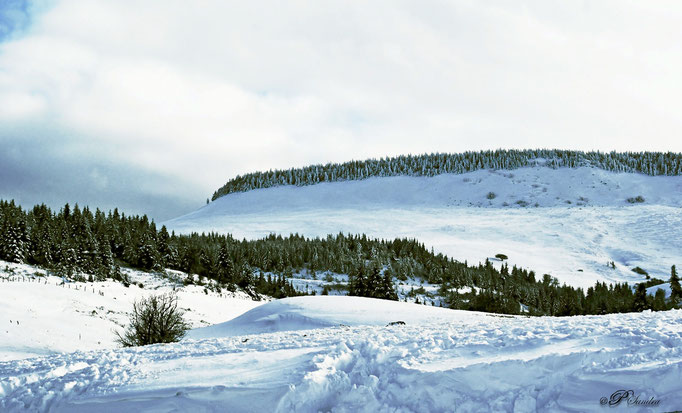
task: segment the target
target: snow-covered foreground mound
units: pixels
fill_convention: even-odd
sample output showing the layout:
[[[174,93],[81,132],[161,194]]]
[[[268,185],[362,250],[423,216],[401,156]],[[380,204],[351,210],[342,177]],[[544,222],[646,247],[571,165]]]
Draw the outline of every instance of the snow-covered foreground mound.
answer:
[[[273,301],[255,308],[227,322],[193,330],[189,335],[190,338],[215,338],[248,334],[257,334],[270,332],[300,330],[327,327],[371,325],[385,325],[393,323],[421,324],[454,321],[473,318],[481,319],[488,314],[464,311],[455,311],[438,307],[424,306],[416,307],[411,303],[358,297],[340,296],[313,296],[311,297],[294,297]]]
[[[227,195],[192,213],[165,223],[170,229],[183,233],[216,231],[232,233],[236,238],[259,238],[274,233],[286,235],[296,233],[312,236],[324,236],[341,232],[387,238],[403,237],[414,238],[458,260],[478,263],[499,253],[509,256],[509,263],[531,269],[540,274],[549,273],[572,286],[590,287],[597,281],[618,281],[641,282],[645,277],[630,270],[638,265],[655,277],[668,279],[670,266],[682,262],[682,176],[651,176],[627,173],[614,173],[595,168],[553,169],[539,167],[505,171],[480,171],[459,175],[446,174],[433,177],[398,177],[374,178],[358,181],[327,183],[303,187],[283,186]],[[631,205],[626,199],[642,196],[644,203]],[[617,265],[615,270],[606,265],[612,260]]]
[[[366,308],[372,302],[359,299],[331,300],[327,297],[308,297],[263,306],[249,317],[262,327],[270,315],[275,320],[282,312],[294,315],[297,325],[304,326],[308,319],[373,325],[339,326],[208,339],[139,348],[84,352],[0,363],[0,411],[42,410],[79,412],[136,411],[172,411],[391,412],[572,411],[603,411],[599,400],[621,389],[632,390],[640,401],[655,399],[657,405],[627,407],[625,400],[618,406],[627,411],[670,411],[682,408],[682,311],[559,318],[509,317],[435,309],[418,305],[378,302],[371,314],[353,310]],[[238,322],[222,325],[225,334],[234,334]],[[405,318],[406,325],[384,326],[384,321]]]

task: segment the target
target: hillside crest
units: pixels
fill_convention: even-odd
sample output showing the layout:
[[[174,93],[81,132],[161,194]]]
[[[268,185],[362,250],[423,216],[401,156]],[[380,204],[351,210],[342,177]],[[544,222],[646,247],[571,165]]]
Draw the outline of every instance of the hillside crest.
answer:
[[[539,149],[541,150],[502,150],[456,153],[452,154],[438,153],[415,155],[406,155],[341,163],[328,163],[284,170],[272,170],[265,172],[256,172],[240,175],[230,180],[213,194],[212,201],[227,194],[284,185],[305,186],[319,183],[366,179],[370,177],[405,176],[434,176],[446,173],[460,174],[485,169],[501,169],[510,170],[532,166],[543,166],[551,168],[591,166],[614,172],[637,172],[649,175],[682,175],[682,154],[669,152],[586,152],[580,151]]]

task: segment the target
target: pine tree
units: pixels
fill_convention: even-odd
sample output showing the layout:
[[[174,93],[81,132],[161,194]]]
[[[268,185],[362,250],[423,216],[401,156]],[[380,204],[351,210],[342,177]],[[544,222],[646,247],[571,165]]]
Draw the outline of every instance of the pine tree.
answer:
[[[121,258],[132,265],[137,265],[139,255],[136,248],[136,244],[129,230],[124,226],[121,242],[122,242],[122,254]]]
[[[9,221],[6,225],[1,236],[2,238],[2,259],[12,262],[21,263],[25,262],[26,256],[26,244],[25,242],[27,238],[25,231],[25,225],[19,221]]]
[[[639,283],[634,298],[634,311],[640,312],[645,310],[649,308],[647,300],[647,296],[646,287],[644,283]]]
[[[670,284],[671,290],[671,303],[674,307],[678,307],[680,304],[680,300],[682,297],[682,290],[679,278],[676,269],[675,265],[672,265],[671,270]]]
[[[28,262],[32,264],[49,267],[53,265],[53,255],[54,235],[52,223],[53,219],[52,215],[48,208],[43,204],[33,208],[28,218],[29,235]]]
[[[99,248],[100,254],[100,266],[97,272],[97,277],[98,281],[102,281],[108,277],[112,276],[114,271],[114,264],[115,264],[113,256],[108,239],[105,234],[104,239],[101,243]]]
[[[384,271],[381,293],[382,298],[392,300],[398,300],[398,296],[394,288],[393,282],[393,278],[388,271]]]
[[[652,304],[652,309],[655,311],[661,311],[666,310],[665,294],[664,290],[659,288],[658,290],[657,288]]]
[[[138,260],[137,262],[140,268],[146,269],[148,270],[152,269],[156,269],[160,267],[158,253],[156,248],[156,244],[151,234],[146,231],[142,236],[138,250]]]
[[[69,240],[64,240],[60,246],[60,260],[57,266],[57,271],[58,275],[64,277],[68,278],[72,278],[79,270],[77,264],[78,260],[76,252],[74,248],[70,244]]]
[[[157,240],[157,245],[158,257],[160,266],[171,266],[175,265],[174,260],[174,254],[170,246],[171,238],[164,224],[159,232]]]
[[[226,243],[221,243],[219,253],[218,255],[217,270],[218,281],[222,283],[229,284],[234,284],[234,266],[229,253],[228,248]]]
[[[377,298],[384,298],[383,285],[383,280],[381,275],[381,271],[379,266],[374,262],[369,271],[369,274],[367,280],[367,286],[363,296]]]

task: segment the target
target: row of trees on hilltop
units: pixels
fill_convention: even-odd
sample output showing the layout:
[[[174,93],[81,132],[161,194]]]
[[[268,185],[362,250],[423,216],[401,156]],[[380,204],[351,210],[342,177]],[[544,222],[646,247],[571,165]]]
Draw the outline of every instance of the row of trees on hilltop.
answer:
[[[440,153],[417,155],[409,155],[340,163],[331,163],[284,170],[272,170],[265,172],[256,172],[238,176],[230,180],[213,194],[212,200],[231,193],[283,185],[311,185],[319,183],[402,175],[417,176],[433,176],[445,173],[454,173],[459,174],[484,169],[515,169],[528,166],[543,165],[551,168],[591,166],[614,172],[636,172],[652,175],[682,175],[682,153],[640,152],[590,152],[540,149],[542,150],[501,150],[444,154]]]
[[[0,201],[0,260],[38,265],[50,269],[65,277],[78,278],[87,273],[100,280],[108,277],[124,281],[119,264],[147,270],[175,269],[214,280],[222,288],[234,289],[241,288],[254,294],[266,294],[278,298],[299,294],[288,280],[295,272],[306,270],[310,272],[328,271],[349,275],[348,294],[397,300],[395,283],[415,276],[430,283],[441,285],[440,293],[448,307],[515,314],[520,312],[520,303],[526,305],[532,314],[561,315],[592,314],[632,311],[648,308],[661,309],[677,305],[682,294],[673,285],[673,299],[654,302],[644,294],[644,300],[627,283],[608,285],[599,283],[587,290],[559,284],[556,279],[546,274],[538,278],[533,271],[504,265],[498,270],[489,261],[473,266],[456,261],[442,254],[436,254],[414,239],[381,240],[369,238],[365,235],[334,235],[312,239],[294,234],[287,237],[273,235],[257,240],[237,240],[230,236],[212,233],[204,234],[177,235],[155,225],[145,216],[127,216],[115,210],[110,213],[67,205],[56,213],[42,204],[26,212],[12,201]],[[673,267],[673,281],[677,277]]]

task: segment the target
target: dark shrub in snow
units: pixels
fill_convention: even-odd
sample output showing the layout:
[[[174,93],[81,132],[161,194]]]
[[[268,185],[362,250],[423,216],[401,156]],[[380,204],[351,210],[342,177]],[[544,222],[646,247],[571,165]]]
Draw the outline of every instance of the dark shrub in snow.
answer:
[[[126,347],[148,345],[148,344],[178,342],[185,335],[189,327],[183,318],[183,311],[177,307],[177,295],[170,293],[161,295],[151,296],[134,302],[129,324],[122,336],[118,331],[116,341]]]

